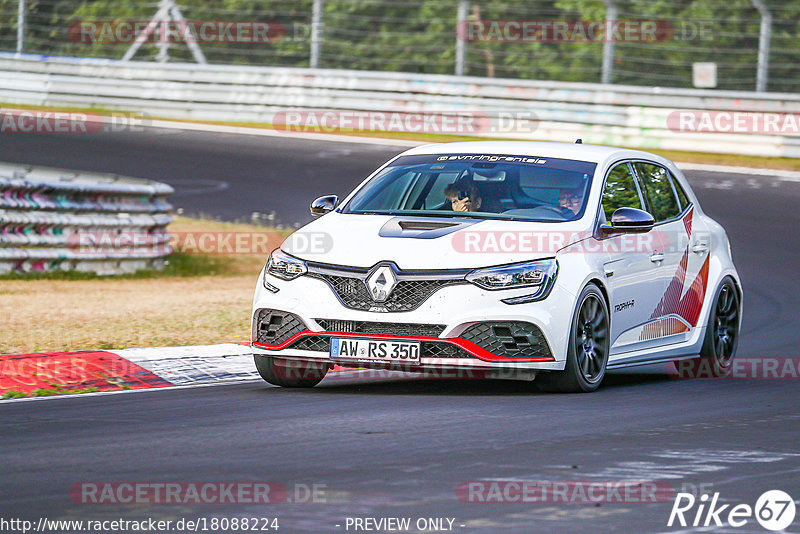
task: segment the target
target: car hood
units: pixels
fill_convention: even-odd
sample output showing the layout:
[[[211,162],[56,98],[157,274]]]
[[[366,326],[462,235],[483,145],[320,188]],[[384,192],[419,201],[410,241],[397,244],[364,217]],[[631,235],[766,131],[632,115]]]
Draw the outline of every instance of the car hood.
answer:
[[[332,212],[300,229],[286,239],[281,249],[301,259],[339,265],[367,268],[384,261],[393,262],[401,269],[442,269],[475,268],[552,257],[561,249],[591,235],[591,225],[585,221],[550,223],[439,217],[426,217],[343,214]]]

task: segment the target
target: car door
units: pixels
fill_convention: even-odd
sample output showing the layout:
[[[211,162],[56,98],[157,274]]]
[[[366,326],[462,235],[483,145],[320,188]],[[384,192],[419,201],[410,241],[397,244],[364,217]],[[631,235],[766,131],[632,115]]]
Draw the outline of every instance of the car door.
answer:
[[[614,360],[616,355],[638,349],[649,341],[640,336],[644,325],[650,320],[650,316],[664,291],[664,280],[661,261],[656,261],[664,245],[652,231],[645,234],[613,234],[603,239],[602,249],[605,256],[603,266],[606,283],[609,289],[611,321],[611,342],[610,361]],[[607,174],[603,190],[601,218],[609,222],[614,211],[622,207],[646,209],[641,192],[630,162],[624,161],[614,165]]]
[[[694,219],[694,210],[680,184],[665,167],[649,161],[635,161],[633,166],[640,184],[648,211],[654,216],[656,223],[654,230],[666,244],[663,251],[662,274],[664,278],[664,291],[650,316],[652,323],[646,328],[645,337],[662,346],[685,341],[697,324],[705,290],[708,270],[709,246],[706,230],[700,221]]]

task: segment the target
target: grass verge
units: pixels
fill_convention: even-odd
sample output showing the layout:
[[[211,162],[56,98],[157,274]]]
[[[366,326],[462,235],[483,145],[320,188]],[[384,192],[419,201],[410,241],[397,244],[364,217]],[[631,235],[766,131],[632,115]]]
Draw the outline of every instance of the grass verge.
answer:
[[[166,271],[145,271],[118,277],[104,277],[86,273],[47,273],[30,275],[16,274],[2,277],[0,287],[0,316],[3,326],[0,330],[0,354],[20,354],[42,352],[119,349],[123,348],[245,342],[249,340],[252,297],[258,274],[266,259],[266,254],[211,254],[181,253],[171,256]],[[273,230],[247,224],[227,223],[178,217],[169,228],[170,232],[264,232]]]
[[[72,394],[89,393],[99,391],[98,388],[92,387],[80,389],[65,389],[55,385],[51,388],[40,388],[28,393],[16,390],[9,390],[3,393],[0,398],[5,399],[46,396]]]

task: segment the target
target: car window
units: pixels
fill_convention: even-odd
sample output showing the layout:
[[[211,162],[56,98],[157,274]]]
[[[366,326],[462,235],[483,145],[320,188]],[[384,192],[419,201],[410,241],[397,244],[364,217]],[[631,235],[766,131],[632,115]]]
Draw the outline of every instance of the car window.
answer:
[[[681,210],[673,189],[668,171],[663,167],[653,164],[641,162],[635,162],[634,166],[643,186],[645,196],[649,210],[656,222],[668,220],[676,217],[680,214]]]
[[[386,180],[385,187],[376,189],[371,198],[373,205],[381,209],[394,209],[405,197],[405,193],[409,187],[414,185],[419,174],[413,171],[409,171],[398,176],[393,181]]]
[[[670,174],[676,193],[677,193],[680,205],[680,210],[683,211],[690,203],[686,194],[683,188],[680,183],[675,177]]]
[[[603,209],[605,213],[606,221],[610,222],[613,212],[617,209],[623,207],[630,207],[639,209],[643,209],[640,198],[633,175],[627,163],[621,163],[614,167],[609,174],[606,183],[603,193]]]
[[[343,208],[343,213],[355,213],[513,219],[547,222],[561,222],[581,219],[586,209],[591,182],[597,164],[583,161],[531,156],[480,154],[421,154],[401,156],[375,174],[372,179],[356,192]]]

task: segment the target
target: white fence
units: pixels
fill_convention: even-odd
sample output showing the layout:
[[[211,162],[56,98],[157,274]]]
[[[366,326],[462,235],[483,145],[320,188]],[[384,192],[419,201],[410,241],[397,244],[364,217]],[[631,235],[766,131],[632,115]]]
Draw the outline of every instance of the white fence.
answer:
[[[766,156],[800,157],[800,137],[784,119],[800,112],[800,95],[792,94],[653,88],[609,85],[336,70],[150,63],[0,54],[0,101],[7,105],[17,104],[62,107],[89,107],[144,113],[153,117],[274,124],[278,112],[289,110],[346,110],[407,113],[481,113],[491,118],[491,126],[473,134],[491,137],[568,141],[582,138],[584,142],[656,149],[697,151]],[[726,119],[712,124],[714,132],[682,132],[667,120],[677,112],[693,110]],[[775,128],[762,129],[764,114],[773,114]],[[745,133],[732,133],[736,118],[743,119]]]
[[[166,184],[112,175],[80,173],[68,171],[0,164],[0,274],[12,272],[37,272],[70,270],[89,271],[101,274],[120,274],[146,268],[163,269],[166,256],[172,251],[166,227],[171,221],[171,206],[165,199],[174,190]]]

